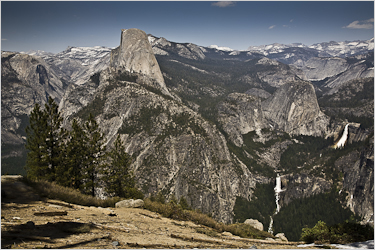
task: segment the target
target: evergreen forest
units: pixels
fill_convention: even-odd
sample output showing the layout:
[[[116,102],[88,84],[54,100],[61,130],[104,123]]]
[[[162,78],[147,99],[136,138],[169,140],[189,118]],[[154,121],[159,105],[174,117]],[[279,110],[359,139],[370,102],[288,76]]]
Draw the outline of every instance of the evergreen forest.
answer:
[[[27,140],[26,144],[27,154],[27,158],[25,168],[28,178],[38,180],[44,180],[49,182],[53,182],[64,187],[73,187],[83,193],[93,196],[97,195],[100,187],[110,197],[135,198],[143,198],[143,194],[135,188],[135,182],[133,173],[129,168],[132,161],[131,157],[126,153],[120,135],[118,135],[111,150],[106,149],[104,136],[99,127],[92,114],[90,113],[86,121],[82,125],[75,119],[73,119],[70,132],[62,127],[62,119],[57,105],[50,96],[43,110],[39,104],[35,104],[34,108],[31,113],[29,124],[26,128]]]

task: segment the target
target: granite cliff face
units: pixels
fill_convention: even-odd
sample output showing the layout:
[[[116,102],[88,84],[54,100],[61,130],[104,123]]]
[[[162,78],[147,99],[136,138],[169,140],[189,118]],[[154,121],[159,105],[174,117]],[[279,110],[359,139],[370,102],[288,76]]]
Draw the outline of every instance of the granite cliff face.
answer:
[[[333,89],[329,92],[336,92],[338,88],[339,88],[347,82],[356,79],[366,78],[370,77],[374,77],[374,53],[369,53],[367,54],[350,57],[346,59],[348,63],[348,67],[345,71],[327,79],[324,82],[324,86]]]
[[[322,136],[325,132],[330,119],[325,114],[321,112],[318,104],[314,89],[310,82],[298,81],[285,84],[277,90],[273,96],[262,102],[262,108],[264,116],[273,128],[282,130],[288,133],[295,134]]]
[[[338,87],[339,88],[347,82],[356,79],[371,77],[374,77],[374,73],[373,69],[374,65],[373,61],[374,61],[373,53],[374,52],[370,53],[353,56],[345,58],[333,57],[315,57],[308,60],[301,69],[305,73],[307,78],[311,81],[318,81],[319,87],[323,87],[329,89],[328,93],[332,93],[337,92]]]
[[[307,197],[326,192],[330,190],[332,186],[332,181],[325,179],[321,177],[317,177],[304,173],[299,174],[291,174],[285,175],[281,177],[282,183],[284,183],[283,188],[285,191],[281,193],[280,204],[281,207],[288,205],[292,201],[296,199],[306,198]]]
[[[276,70],[271,70],[263,72],[258,72],[257,75],[262,81],[266,82],[271,86],[275,87],[279,87],[286,83],[287,82],[297,81],[301,79],[306,81],[306,77],[304,72],[298,69],[293,66],[283,64],[275,60],[270,59],[266,57],[265,57],[261,59],[256,63],[261,65],[276,66]]]
[[[360,151],[354,151],[349,154],[342,157],[335,162],[335,167],[339,169],[343,174],[342,187],[340,192],[346,192],[347,195],[344,204],[354,213],[362,217],[362,221],[365,223],[373,223],[374,219],[374,167],[374,157],[373,153],[374,149],[373,135],[364,149]]]
[[[229,135],[229,139],[237,146],[243,146],[243,140],[242,135],[248,133],[252,131],[259,130],[266,127],[266,121],[263,115],[261,104],[261,99],[258,97],[246,94],[236,93],[231,93],[224,102],[220,103],[218,107],[218,120],[222,126],[223,130]]]
[[[26,152],[24,145],[26,139],[25,128],[28,123],[28,115],[34,107],[35,103],[39,103],[42,106],[47,102],[49,95],[58,101],[60,101],[67,86],[49,66],[42,58],[13,52],[2,52],[1,57],[2,64],[1,71],[1,125],[2,165],[2,173],[12,173],[14,166],[25,160],[26,156]]]
[[[164,80],[160,70],[159,65],[153,53],[152,48],[148,40],[148,38],[145,32],[137,29],[129,29],[125,30],[122,30],[121,37],[121,41],[120,46],[113,50],[112,49],[111,55],[110,66],[114,68],[118,68],[123,69],[131,73],[137,73],[145,75],[151,78],[156,81],[158,87],[159,87],[166,93],[168,93]]]
[[[63,83],[52,69],[48,66],[44,60],[39,57],[10,52],[2,52],[2,85],[1,83],[2,96],[1,100],[2,104],[2,144],[22,144],[23,140],[17,132],[26,121],[26,116],[31,112],[36,102],[42,105],[47,102],[48,96],[53,97],[59,103],[67,86]]]
[[[305,73],[306,71],[306,77],[311,81],[317,81],[322,80],[328,77],[331,77],[338,74],[343,72],[348,69],[349,66],[346,60],[342,58],[329,57],[327,58],[318,57],[314,57],[305,62],[305,64],[303,68],[302,68]]]

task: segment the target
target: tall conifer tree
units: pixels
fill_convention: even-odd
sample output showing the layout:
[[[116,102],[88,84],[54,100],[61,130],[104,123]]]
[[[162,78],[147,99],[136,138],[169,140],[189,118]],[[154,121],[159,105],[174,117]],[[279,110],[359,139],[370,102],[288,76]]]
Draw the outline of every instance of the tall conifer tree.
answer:
[[[48,100],[43,111],[38,103],[36,103],[33,110],[30,114],[29,121],[30,125],[26,127],[27,139],[26,148],[29,150],[27,158],[26,166],[27,173],[30,178],[35,178],[44,179],[50,181],[56,181],[56,170],[61,163],[63,165],[62,158],[65,140],[65,131],[62,127],[62,118],[59,113],[57,104],[56,104],[51,96]]]
[[[106,148],[104,144],[105,140],[103,135],[101,132],[99,127],[92,114],[90,112],[88,120],[85,124],[84,128],[87,135],[86,150],[86,162],[84,172],[84,191],[89,194],[95,197],[95,190],[98,185],[98,174],[101,168],[101,166],[105,160],[106,153],[105,152]]]
[[[57,181],[60,185],[72,187],[76,189],[81,189],[83,182],[83,172],[86,162],[86,141],[88,140],[85,132],[83,128],[79,124],[76,119],[73,119],[72,124],[72,130],[69,132],[65,150],[64,163],[58,170]]]
[[[62,123],[63,119],[60,114],[58,110],[58,106],[53,99],[54,98],[49,97],[48,101],[45,105],[44,111],[46,119],[47,125],[46,124],[47,130],[47,136],[46,140],[47,148],[47,160],[49,165],[49,169],[48,173],[46,177],[48,181],[56,181],[56,173],[58,168],[63,164],[63,160],[65,145],[64,145],[66,138],[66,130],[62,127]]]
[[[125,148],[122,143],[120,136],[119,134],[116,140],[112,149],[108,155],[110,159],[110,164],[104,169],[103,174],[103,180],[105,183],[105,189],[107,193],[113,196],[116,196],[128,198],[129,194],[131,188],[134,188],[135,184],[134,178],[129,168],[131,163],[131,159],[129,155],[125,152]]]
[[[38,179],[43,178],[47,175],[48,171],[47,152],[47,146],[46,142],[47,138],[47,125],[45,113],[41,110],[41,106],[37,103],[36,103],[33,110],[30,114],[29,120],[29,124],[26,128],[27,139],[25,147],[29,151],[27,154],[27,158],[25,167],[27,172],[27,176],[34,179]]]

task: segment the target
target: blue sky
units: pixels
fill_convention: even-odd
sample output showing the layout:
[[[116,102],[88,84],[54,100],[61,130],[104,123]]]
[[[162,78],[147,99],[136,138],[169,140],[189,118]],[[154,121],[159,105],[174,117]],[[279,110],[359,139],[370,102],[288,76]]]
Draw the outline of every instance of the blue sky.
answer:
[[[142,29],[147,33],[159,37],[164,37],[168,40],[176,42],[189,42],[203,46],[215,45],[228,47],[239,50],[244,50],[251,46],[279,43],[285,44],[299,42],[309,45],[319,42],[365,40],[374,37],[374,1],[249,1],[227,2],[181,1],[81,1],[50,2],[42,1],[38,2],[30,1],[1,1],[1,49],[11,51],[42,50],[55,53],[62,51],[69,46],[100,46],[115,47],[119,45],[121,29],[134,28]]]

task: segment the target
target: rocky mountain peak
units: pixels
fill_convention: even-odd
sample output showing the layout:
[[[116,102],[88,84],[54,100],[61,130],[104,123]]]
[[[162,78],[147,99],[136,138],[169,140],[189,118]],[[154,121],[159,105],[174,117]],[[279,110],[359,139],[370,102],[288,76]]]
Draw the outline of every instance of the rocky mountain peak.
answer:
[[[167,89],[158,63],[156,59],[151,46],[149,42],[147,34],[143,31],[138,29],[122,29],[121,36],[121,41],[120,46],[115,49],[111,50],[111,55],[110,66],[119,70],[124,70],[132,73],[136,73],[141,74],[152,79],[156,81],[160,88],[169,93]]]
[[[318,136],[322,136],[327,128],[330,119],[320,111],[315,92],[312,84],[306,81],[293,81],[295,82],[290,82],[283,85],[275,92],[273,96],[262,102],[262,108],[264,116],[269,122],[270,126],[277,128],[292,134],[298,134]]]

